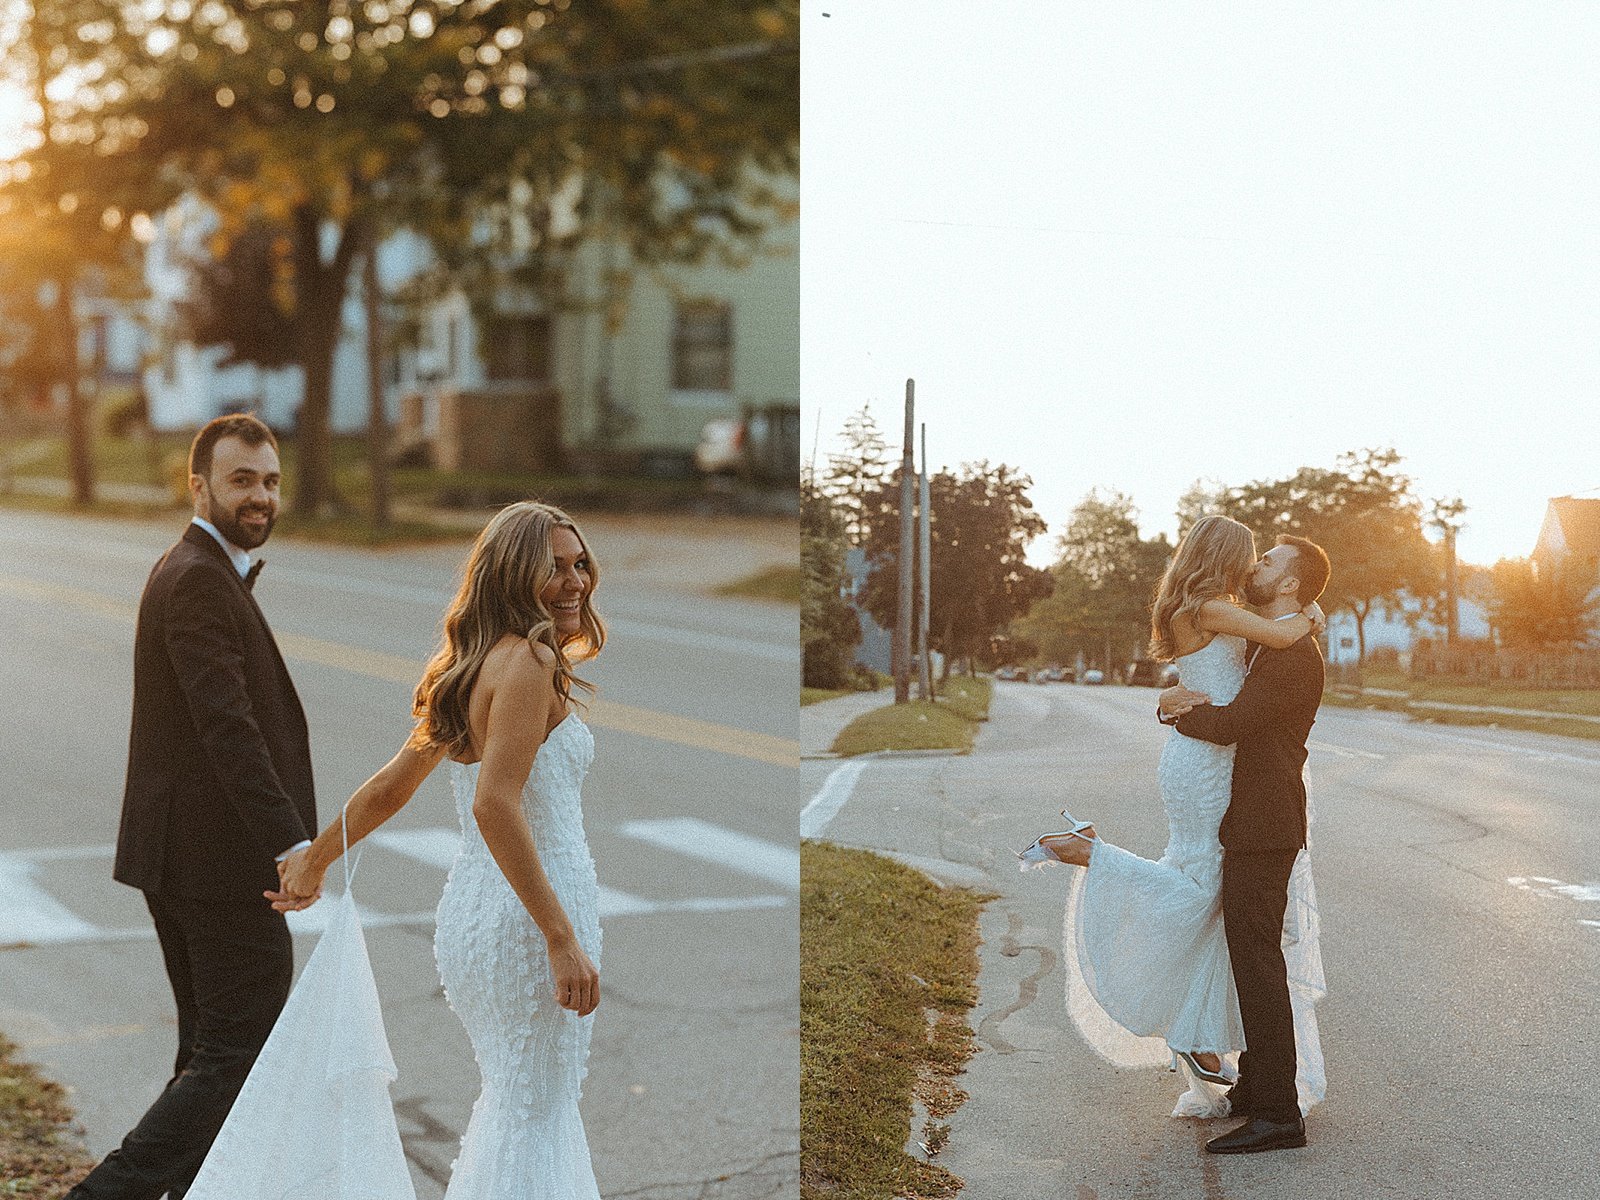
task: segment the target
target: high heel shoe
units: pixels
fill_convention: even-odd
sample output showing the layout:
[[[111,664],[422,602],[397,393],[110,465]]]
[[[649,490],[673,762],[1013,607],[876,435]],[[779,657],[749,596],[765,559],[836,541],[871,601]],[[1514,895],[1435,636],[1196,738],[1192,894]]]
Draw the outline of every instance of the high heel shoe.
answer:
[[[1025,871],[1042,868],[1052,863],[1063,863],[1050,850],[1041,844],[1045,837],[1078,837],[1093,844],[1096,839],[1082,832],[1092,827],[1090,822],[1077,821],[1063,810],[1063,815],[1073,822],[1071,828],[1044,834],[1034,840],[1027,848],[1017,853],[1020,870]]]
[[[1237,1083],[1237,1073],[1228,1074],[1228,1064],[1219,1057],[1221,1070],[1216,1072],[1211,1071],[1202,1066],[1191,1052],[1176,1050],[1171,1051],[1175,1060],[1181,1060],[1195,1078],[1214,1085],[1227,1087]]]

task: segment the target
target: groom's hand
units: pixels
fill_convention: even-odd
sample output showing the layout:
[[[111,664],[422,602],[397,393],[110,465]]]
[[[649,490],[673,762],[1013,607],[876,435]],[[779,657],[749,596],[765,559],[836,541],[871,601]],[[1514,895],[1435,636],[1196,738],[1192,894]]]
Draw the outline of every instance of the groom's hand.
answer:
[[[277,863],[281,886],[277,892],[268,891],[263,894],[271,903],[274,910],[282,912],[303,910],[315,902],[321,897],[321,873],[308,869],[309,847],[291,853]]]
[[[1207,694],[1190,690],[1180,685],[1176,685],[1163,691],[1160,695],[1159,707],[1163,716],[1175,718],[1184,715],[1193,708],[1210,702]]]

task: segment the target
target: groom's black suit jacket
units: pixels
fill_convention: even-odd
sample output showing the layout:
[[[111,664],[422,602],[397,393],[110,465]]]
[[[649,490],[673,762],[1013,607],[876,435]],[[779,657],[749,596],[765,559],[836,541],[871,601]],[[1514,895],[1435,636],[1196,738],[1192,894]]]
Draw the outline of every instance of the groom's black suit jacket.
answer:
[[[262,892],[279,886],[274,857],[310,835],[317,827],[307,725],[299,700],[264,616],[223,548],[205,529],[193,524],[156,564],[141,596],[134,650],[134,695],[127,775],[113,878],[147,892],[212,900],[252,900],[263,905]]]
[[[1176,727],[1181,734],[1222,745],[1238,744],[1233,766],[1231,801],[1218,833],[1223,847],[1243,851],[1294,850],[1306,844],[1306,793],[1302,771],[1307,757],[1306,744],[1324,689],[1324,666],[1316,641],[1309,635],[1284,650],[1252,646],[1254,657],[1239,694],[1226,706],[1200,705],[1177,719]]]

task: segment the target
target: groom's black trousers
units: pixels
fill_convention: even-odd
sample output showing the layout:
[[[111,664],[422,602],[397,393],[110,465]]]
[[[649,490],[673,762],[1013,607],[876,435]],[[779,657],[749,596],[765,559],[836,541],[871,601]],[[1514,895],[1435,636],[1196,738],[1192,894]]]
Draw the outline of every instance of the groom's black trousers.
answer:
[[[1240,1079],[1232,1095],[1244,1098],[1252,1115],[1284,1123],[1300,1118],[1295,1081],[1297,1064],[1292,1011],[1282,944],[1289,880],[1299,850],[1242,851],[1230,848],[1223,853],[1222,900],[1224,924],[1247,1046],[1239,1061]]]
[[[177,1006],[179,1044],[173,1078],[121,1145],[69,1193],[68,1200],[156,1200],[165,1195],[184,1196],[287,999],[292,981],[292,945],[285,919],[263,899],[251,902],[219,902],[145,893],[158,935]]]

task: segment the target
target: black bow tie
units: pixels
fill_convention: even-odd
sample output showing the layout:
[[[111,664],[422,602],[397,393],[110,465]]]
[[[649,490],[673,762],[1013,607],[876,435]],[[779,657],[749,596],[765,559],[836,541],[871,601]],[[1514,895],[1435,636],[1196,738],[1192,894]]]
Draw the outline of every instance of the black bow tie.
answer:
[[[244,578],[244,582],[247,589],[252,590],[266,560],[260,559],[253,563]]]

